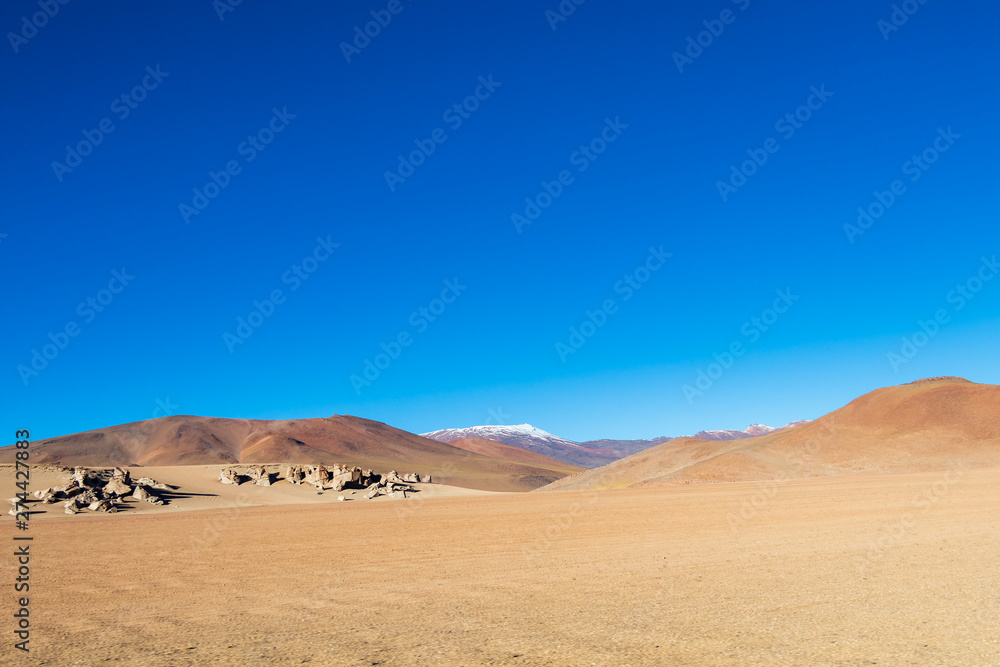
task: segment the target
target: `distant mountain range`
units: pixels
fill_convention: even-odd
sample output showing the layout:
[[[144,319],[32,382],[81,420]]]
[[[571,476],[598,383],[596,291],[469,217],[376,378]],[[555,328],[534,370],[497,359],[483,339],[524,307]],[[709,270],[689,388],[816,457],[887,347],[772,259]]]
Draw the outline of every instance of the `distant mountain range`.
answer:
[[[676,438],[665,436],[652,439],[625,440],[605,439],[581,442],[576,442],[557,436],[528,424],[514,425],[486,425],[453,429],[444,429],[422,434],[421,436],[443,442],[448,442],[469,438],[492,440],[523,448],[565,462],[589,468],[601,466]],[[808,420],[799,420],[778,428],[755,423],[743,430],[703,430],[690,437],[701,440],[728,441],[757,437],[784,430],[808,423]]]

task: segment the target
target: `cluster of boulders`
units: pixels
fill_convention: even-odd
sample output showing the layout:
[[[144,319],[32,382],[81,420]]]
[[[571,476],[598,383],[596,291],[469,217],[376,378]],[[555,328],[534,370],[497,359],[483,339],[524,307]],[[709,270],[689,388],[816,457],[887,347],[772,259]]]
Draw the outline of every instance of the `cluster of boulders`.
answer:
[[[291,465],[287,467],[284,477],[289,483],[297,485],[310,485],[320,491],[331,490],[338,492],[349,488],[366,489],[365,498],[372,499],[380,495],[385,495],[392,498],[406,498],[406,491],[413,491],[408,484],[423,483],[431,483],[431,476],[412,473],[400,475],[395,471],[382,475],[356,467],[342,466],[335,464],[328,468],[322,465]],[[251,466],[247,471],[241,472],[232,468],[224,468],[220,470],[219,479],[221,483],[238,485],[248,481],[261,486],[269,486],[274,483],[273,473],[268,473],[263,466]]]
[[[147,477],[132,481],[129,471],[123,468],[117,467],[109,471],[96,471],[83,468],[74,468],[70,481],[58,486],[36,491],[32,494],[33,500],[47,504],[62,502],[65,514],[76,514],[84,509],[115,514],[119,510],[115,502],[127,497],[157,505],[162,505],[166,502],[152,491],[157,490],[168,490],[173,488]],[[9,513],[16,514],[18,499],[14,498],[10,501],[15,507]]]
[[[379,480],[375,481],[367,487],[367,492],[364,497],[370,500],[382,495],[395,499],[405,499],[408,491],[412,491],[412,488],[406,484],[421,482],[425,478],[429,484],[430,477],[421,478],[418,474],[413,473],[400,476],[396,471],[390,471],[389,475],[382,475]]]

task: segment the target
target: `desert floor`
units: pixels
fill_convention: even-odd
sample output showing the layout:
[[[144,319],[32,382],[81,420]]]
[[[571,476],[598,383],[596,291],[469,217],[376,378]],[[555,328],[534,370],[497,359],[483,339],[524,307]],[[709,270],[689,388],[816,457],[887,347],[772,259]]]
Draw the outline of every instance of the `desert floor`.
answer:
[[[7,665],[482,665],[1000,665],[1000,470],[951,472],[818,478],[770,484],[732,483],[587,493],[559,492],[521,494],[427,493],[409,500],[322,502],[180,510],[169,508],[118,515],[39,516],[31,527],[31,658],[13,649],[8,612],[0,663]],[[13,579],[14,557],[0,559],[5,583]]]

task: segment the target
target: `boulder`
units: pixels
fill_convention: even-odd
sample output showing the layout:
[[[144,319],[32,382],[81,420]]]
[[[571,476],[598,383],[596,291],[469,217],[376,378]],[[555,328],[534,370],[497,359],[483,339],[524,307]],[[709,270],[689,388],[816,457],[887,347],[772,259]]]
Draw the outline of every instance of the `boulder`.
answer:
[[[341,502],[345,501],[345,496],[341,495],[339,495],[337,499],[337,500]]]
[[[309,466],[304,479],[305,483],[310,484],[321,490],[328,485],[330,478],[329,472],[324,466],[321,465],[317,466]]]
[[[112,472],[112,480],[119,480],[126,485],[130,485],[131,481],[130,474],[128,470],[120,467],[115,467]]]
[[[399,476],[397,472],[393,470],[394,471],[390,471],[388,475],[383,481],[386,481],[394,483],[403,483],[403,480]]]
[[[418,474],[414,473],[406,474],[401,477],[404,482],[411,483],[418,483],[420,480]]]
[[[432,483],[432,479],[431,475],[423,475],[422,477],[421,475],[419,481],[422,483],[428,484]]]
[[[163,505],[164,501],[158,497],[149,492],[147,488],[140,486],[136,486],[135,490],[132,495],[132,497],[138,500],[147,502],[156,505]]]
[[[128,495],[132,493],[132,489],[128,484],[124,482],[125,477],[120,477],[116,476],[104,486],[103,491],[106,496],[113,497],[120,497]]]
[[[82,504],[89,505],[103,500],[103,494],[100,494],[96,489],[87,489],[76,496]]]
[[[234,470],[227,468],[223,468],[219,474],[219,481],[224,484],[239,485],[243,482],[243,477]],[[139,484],[141,484],[143,480],[139,480]]]
[[[403,499],[407,498],[405,490],[397,490],[389,494],[389,497],[395,499]]]
[[[69,498],[81,493],[85,490],[74,480],[51,489],[52,494],[59,498],[64,497]]]
[[[286,480],[293,484],[301,485],[305,477],[305,472],[301,466],[290,466],[286,469],[285,476]]]
[[[58,498],[53,494],[49,493],[40,500],[45,504],[53,504],[58,502]]]
[[[53,489],[49,488],[45,488],[47,489],[34,491],[33,493],[33,497],[40,500],[47,496],[52,494]]]
[[[364,497],[369,500],[374,498],[380,495],[381,490],[379,486],[374,485],[370,487]]]
[[[92,503],[87,507],[92,511],[99,511],[109,513],[115,513],[117,510],[111,501],[107,500],[101,500]]]
[[[263,466],[252,466],[247,470],[247,474],[252,482],[256,485],[263,486],[271,486],[271,476]]]

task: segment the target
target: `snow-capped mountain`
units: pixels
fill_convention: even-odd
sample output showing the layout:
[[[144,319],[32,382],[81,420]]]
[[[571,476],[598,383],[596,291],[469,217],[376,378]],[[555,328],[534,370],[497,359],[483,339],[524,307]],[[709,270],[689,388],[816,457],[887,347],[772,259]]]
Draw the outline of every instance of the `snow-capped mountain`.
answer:
[[[808,422],[810,420],[802,420],[792,422],[781,427],[772,427],[760,424],[752,424],[747,428],[743,430],[713,430],[701,431],[692,436],[698,439],[722,441],[735,440],[762,436],[771,433],[794,427]]]
[[[578,443],[558,436],[528,424],[515,425],[486,425],[454,429],[444,429],[420,434],[424,437],[445,442],[468,438],[479,438],[501,442],[539,453],[565,462],[590,468],[597,467],[673,439],[667,435],[650,440],[623,440],[605,439]],[[807,423],[808,419],[794,422],[777,428],[755,423],[743,430],[713,430],[701,431],[691,437],[707,440],[733,440],[756,437]]]
[[[517,425],[487,425],[458,429],[446,429],[420,434],[424,437],[444,442],[465,438],[481,438],[495,440],[509,444],[520,445],[520,440],[535,442],[542,441],[557,445],[570,446],[576,448],[581,447],[578,443],[564,439],[526,423]]]
[[[444,442],[468,438],[480,438],[497,441],[527,449],[565,462],[590,468],[606,464],[624,456],[618,451],[613,449],[590,447],[562,438],[527,424],[518,425],[486,425],[455,429],[446,429],[420,434],[424,437]]]

